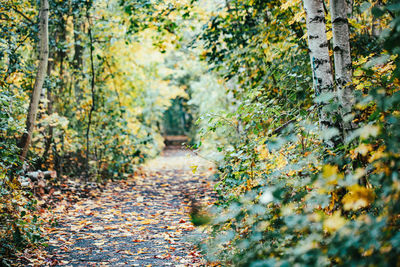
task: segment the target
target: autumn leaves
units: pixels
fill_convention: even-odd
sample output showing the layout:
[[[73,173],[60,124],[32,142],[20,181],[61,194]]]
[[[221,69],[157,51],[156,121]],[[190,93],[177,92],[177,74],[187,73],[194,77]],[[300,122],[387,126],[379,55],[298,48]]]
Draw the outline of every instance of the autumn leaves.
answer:
[[[110,183],[104,191],[92,199],[83,199],[67,210],[58,212],[60,226],[51,230],[50,251],[61,265],[102,263],[107,264],[124,264],[146,266],[162,266],[173,262],[175,266],[199,266],[203,263],[198,252],[193,249],[191,245],[184,240],[186,235],[194,229],[189,217],[189,207],[182,197],[183,186],[191,192],[198,192],[200,188],[207,184],[205,173],[201,172],[195,176],[189,168],[185,171],[175,168],[175,161],[168,168],[168,161],[174,158],[166,157],[154,161],[147,166],[142,174],[125,181]],[[206,196],[210,193],[210,188],[204,187],[202,193],[196,197]],[[161,168],[162,164],[167,164]]]

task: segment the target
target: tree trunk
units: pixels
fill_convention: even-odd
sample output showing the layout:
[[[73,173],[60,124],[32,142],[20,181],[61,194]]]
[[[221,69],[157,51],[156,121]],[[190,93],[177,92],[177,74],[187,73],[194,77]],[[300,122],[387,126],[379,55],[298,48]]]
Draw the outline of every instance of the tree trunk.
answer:
[[[310,51],[310,56],[313,80],[313,85],[316,96],[320,95],[321,93],[325,93],[333,91],[333,82],[332,69],[330,64],[330,60],[328,44],[326,32],[325,15],[324,8],[322,0],[304,0],[304,7],[306,14],[306,19],[308,35],[308,44]],[[322,127],[332,127],[332,122],[331,118],[322,107],[320,110],[320,117],[319,119]]]
[[[90,44],[90,55],[91,77],[91,93],[92,101],[88,116],[88,122],[86,134],[86,140],[87,144],[86,149],[86,181],[88,181],[90,173],[89,159],[90,155],[90,132],[92,121],[92,115],[96,108],[95,84],[95,80],[94,59],[93,55],[94,51],[94,45],[92,33],[92,27],[89,14],[89,2],[87,2],[86,15],[88,23],[88,33]]]
[[[331,0],[330,5],[331,9],[333,40],[333,47],[335,67],[335,78],[338,89],[338,95],[342,107],[341,114],[342,118],[346,119],[346,116],[351,113],[354,102],[353,89],[351,85],[352,79],[352,65],[350,44],[349,37],[349,29],[347,15],[349,8],[346,0]],[[351,129],[351,121],[346,120],[343,124],[343,130],[346,132]]]
[[[56,28],[57,33],[58,31],[57,38],[57,45],[56,43],[57,51],[57,59],[59,63],[59,75],[61,84],[59,87],[59,93],[60,95],[63,93],[64,83],[65,85],[64,78],[64,59],[65,59],[67,55],[65,51],[66,32],[67,32],[65,24],[66,24],[66,21],[62,18],[61,17],[60,28]]]
[[[83,60],[83,56],[84,48],[82,44],[83,40],[81,35],[84,34],[82,17],[79,11],[73,15],[73,25],[74,47],[73,68],[74,90],[75,91],[76,101],[81,101],[83,96],[83,92],[81,86],[82,86],[81,82],[83,78],[82,76]]]
[[[81,70],[82,68],[83,62],[82,58],[83,52],[82,40],[81,36],[82,32],[82,23],[80,14],[79,13],[73,15],[74,35],[73,33],[74,39],[74,50],[73,65],[76,70]]]
[[[47,159],[52,144],[53,142],[53,128],[50,124],[48,128],[48,133],[46,137],[45,136],[44,151],[42,157],[43,160],[48,168],[47,163],[46,157]],[[54,99],[53,95],[51,91],[52,88],[47,88],[47,99],[48,101],[47,112],[50,117],[53,113],[53,105]],[[48,63],[47,72],[47,76],[50,77],[54,62],[49,60]],[[53,53],[49,53],[51,59]]]
[[[41,6],[39,20],[39,49],[40,47],[39,56],[39,60],[38,69],[30,101],[26,123],[26,131],[23,135],[20,143],[20,147],[22,148],[20,159],[25,160],[28,151],[32,136],[35,124],[40,97],[43,85],[45,79],[48,61],[48,17],[49,7],[48,0],[40,0]]]

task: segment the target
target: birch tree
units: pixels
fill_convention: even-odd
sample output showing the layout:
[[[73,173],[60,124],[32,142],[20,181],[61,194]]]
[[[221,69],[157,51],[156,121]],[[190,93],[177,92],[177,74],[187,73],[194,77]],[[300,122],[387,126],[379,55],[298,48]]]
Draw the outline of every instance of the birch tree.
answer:
[[[38,69],[30,101],[26,123],[26,131],[23,135],[21,139],[20,146],[22,149],[20,157],[24,161],[27,154],[31,140],[35,124],[40,97],[47,70],[49,49],[48,46],[48,17],[49,7],[48,0],[40,0],[39,28],[39,58]]]
[[[324,6],[322,0],[304,0],[303,2],[306,15],[306,22],[308,34],[308,44],[310,52],[310,58],[312,70],[313,86],[317,96],[323,93],[327,93],[333,91],[333,81],[332,70],[330,62],[329,51],[326,30]],[[322,107],[320,110],[320,118],[319,118],[322,128],[331,127],[332,123],[330,117]]]
[[[333,46],[335,73],[335,79],[338,90],[338,95],[342,106],[341,115],[346,121],[346,116],[350,114],[354,103],[353,91],[351,86],[352,76],[352,68],[351,51],[349,37],[349,29],[347,15],[348,11],[352,9],[350,5],[346,0],[331,0],[330,5],[332,20]],[[345,131],[351,128],[351,123],[345,121],[343,127]]]

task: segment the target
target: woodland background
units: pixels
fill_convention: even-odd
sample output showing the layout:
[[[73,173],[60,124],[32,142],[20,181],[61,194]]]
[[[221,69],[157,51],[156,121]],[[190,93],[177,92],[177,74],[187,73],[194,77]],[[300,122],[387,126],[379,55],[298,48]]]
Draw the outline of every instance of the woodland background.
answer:
[[[400,96],[399,88],[400,68],[400,5],[399,1],[245,0],[212,1],[112,0],[40,0],[1,0],[0,5],[0,199],[0,250],[3,264],[8,264],[18,251],[45,243],[44,225],[51,223],[41,215],[43,208],[49,208],[43,195],[51,194],[46,185],[61,186],[67,180],[77,180],[83,191],[90,183],[103,183],[111,179],[125,179],[146,159],[154,157],[163,149],[163,134],[184,134],[190,137],[191,148],[217,164],[219,170],[215,175],[218,198],[210,212],[211,221],[198,229],[208,236],[197,243],[210,263],[239,266],[290,266],[294,265],[395,266],[399,264],[400,236],[399,232],[400,190],[399,170]],[[31,143],[27,155],[21,156],[21,142],[25,133],[27,112],[37,74],[40,45],[43,41],[40,34],[39,10],[48,3],[48,62]],[[38,170],[55,171],[56,175],[36,180],[25,173]]]

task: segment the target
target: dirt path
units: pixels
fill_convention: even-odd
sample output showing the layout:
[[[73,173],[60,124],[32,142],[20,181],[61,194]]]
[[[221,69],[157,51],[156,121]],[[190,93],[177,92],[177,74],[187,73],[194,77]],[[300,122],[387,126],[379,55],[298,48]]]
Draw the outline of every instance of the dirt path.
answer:
[[[212,166],[208,163],[181,150],[166,150],[163,155],[145,165],[142,174],[127,180],[109,183],[104,191],[96,198],[79,201],[67,211],[57,211],[63,213],[59,222],[59,226],[53,229],[48,251],[54,255],[52,260],[59,265],[78,266],[119,266],[123,265],[132,266],[200,266],[204,263],[198,253],[186,240],[186,236],[194,229],[188,217],[189,205],[185,199],[185,192],[206,202],[211,200],[211,190],[207,177],[212,173]],[[195,175],[192,171],[192,166],[198,166]]]

